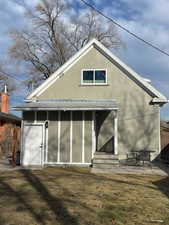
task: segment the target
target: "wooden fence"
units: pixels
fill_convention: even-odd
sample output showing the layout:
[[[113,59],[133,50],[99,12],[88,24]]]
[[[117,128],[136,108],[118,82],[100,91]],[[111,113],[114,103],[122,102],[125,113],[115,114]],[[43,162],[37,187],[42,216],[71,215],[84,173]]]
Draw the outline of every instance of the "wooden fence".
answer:
[[[16,161],[16,154],[19,150],[20,152],[20,127],[17,126],[13,124],[7,123],[0,127],[0,158],[7,158],[11,157],[13,165]]]
[[[166,127],[161,125],[161,129],[160,127],[161,133],[161,159],[164,161],[169,163],[169,127]]]

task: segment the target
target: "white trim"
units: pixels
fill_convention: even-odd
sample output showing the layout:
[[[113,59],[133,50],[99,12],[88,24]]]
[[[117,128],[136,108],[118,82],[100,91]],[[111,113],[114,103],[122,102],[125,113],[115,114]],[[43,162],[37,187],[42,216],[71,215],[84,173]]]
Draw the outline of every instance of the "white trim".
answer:
[[[48,160],[48,135],[49,131],[48,133],[49,128],[47,128],[45,128],[46,134],[46,148],[45,161],[46,163]],[[49,113],[50,112],[46,111],[47,115],[46,113],[46,118],[48,122],[48,127],[49,127]]]
[[[85,153],[84,155],[85,151],[85,111],[82,111],[82,163],[86,162],[85,161]]]
[[[23,156],[23,132],[24,126],[24,122],[22,119],[21,123],[21,141],[20,146],[21,150],[20,159],[20,163],[22,166]],[[22,113],[22,117],[23,119],[23,111]]]
[[[92,113],[92,158],[94,158],[94,154],[96,150],[96,113],[94,110]]]
[[[73,162],[74,163],[66,162],[47,162],[47,164],[54,164],[52,165],[56,164],[60,165],[59,164],[65,165],[63,164],[68,165],[91,165],[91,163],[83,163],[79,162],[81,163]]]
[[[159,129],[158,127],[159,131],[159,153],[161,153],[161,136],[160,123],[161,118],[160,117],[160,107],[158,107],[158,112],[159,116],[158,123]]]
[[[157,98],[153,98],[152,101],[154,103],[160,103],[158,104],[163,103],[168,103],[169,101],[169,100],[166,99],[164,102],[164,99]]]
[[[35,111],[34,114],[34,123],[37,124],[37,111]]]
[[[111,108],[79,108],[81,107],[77,108],[58,108],[60,109],[56,108],[42,108],[44,107],[40,108],[32,108],[28,107],[26,108],[15,108],[16,111],[24,110],[25,111],[35,111],[33,110],[37,111],[35,110],[42,111],[46,110],[45,111],[47,110],[50,111],[55,111],[59,110],[66,111],[84,111],[82,110],[87,111],[91,111],[95,110],[96,111],[108,110],[112,111],[110,110],[115,110],[119,109],[117,107]]]
[[[45,157],[44,159],[45,151],[45,125],[43,122],[42,127],[42,147],[43,145],[42,149],[42,153],[41,151],[42,157],[42,168],[44,166],[45,162]]]
[[[30,94],[27,98],[27,100],[32,100],[37,96],[38,96],[42,93],[60,77],[58,76],[64,75],[62,74],[77,62],[77,61],[94,47],[99,50],[111,60],[114,61],[128,73],[132,78],[139,82],[139,84],[149,92],[162,100],[164,100],[166,103],[166,97],[163,95],[142,78],[142,77],[135,72],[128,66],[122,62],[119,58],[112,54],[113,53],[109,50],[102,44],[97,40],[95,39],[93,39],[81,49],[63,65],[54,73],[42,84]]]
[[[105,69],[93,69],[95,68],[91,69],[92,68],[88,69],[82,69],[81,72],[81,85],[84,86],[99,86],[100,85],[101,86],[108,85],[108,82],[107,69],[103,68]],[[94,82],[92,83],[87,83],[83,82],[83,72],[85,71],[93,71],[94,73]],[[96,83],[95,78],[95,71],[101,71],[99,70],[105,71],[105,76],[106,78],[104,83]]]
[[[72,120],[73,116],[73,112],[71,110],[70,112],[70,163],[72,163],[72,151],[73,137],[73,121]]]
[[[118,122],[117,111],[116,114],[114,118],[114,154],[117,155],[118,153]]]
[[[61,125],[61,111],[58,111],[58,155],[57,160],[58,164],[60,161],[60,139]]]
[[[23,124],[27,126],[29,125],[34,126],[40,125],[44,125],[45,124],[41,122],[35,123],[37,124],[27,122]]]

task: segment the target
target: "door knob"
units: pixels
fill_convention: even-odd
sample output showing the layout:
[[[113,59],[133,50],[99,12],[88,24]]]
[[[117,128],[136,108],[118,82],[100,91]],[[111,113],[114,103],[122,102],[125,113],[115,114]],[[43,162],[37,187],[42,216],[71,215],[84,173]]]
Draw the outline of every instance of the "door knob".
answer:
[[[43,144],[40,144],[40,148],[44,147],[43,146]]]

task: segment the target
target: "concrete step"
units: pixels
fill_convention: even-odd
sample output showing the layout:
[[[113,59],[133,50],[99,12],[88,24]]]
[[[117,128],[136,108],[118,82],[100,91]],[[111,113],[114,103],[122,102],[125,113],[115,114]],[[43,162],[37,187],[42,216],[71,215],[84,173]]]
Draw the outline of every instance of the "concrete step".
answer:
[[[93,154],[98,155],[106,155],[104,154],[110,155],[114,155],[113,152],[105,152],[97,151]]]
[[[119,160],[117,159],[108,159],[110,158],[103,159],[105,158],[102,159],[98,158],[94,158],[93,161],[93,163],[97,163],[98,165],[98,163],[105,164],[115,164],[119,163]]]
[[[95,153],[94,156],[95,159],[114,159],[118,160],[118,155],[108,154],[104,153],[103,155],[103,153],[101,154]]]
[[[119,162],[118,155],[111,154],[104,152],[96,152],[94,153],[93,164],[93,168],[104,169],[110,169],[114,167],[119,166]]]
[[[102,169],[110,169],[119,167],[119,164],[104,164],[98,163],[94,163],[93,166],[93,168]]]

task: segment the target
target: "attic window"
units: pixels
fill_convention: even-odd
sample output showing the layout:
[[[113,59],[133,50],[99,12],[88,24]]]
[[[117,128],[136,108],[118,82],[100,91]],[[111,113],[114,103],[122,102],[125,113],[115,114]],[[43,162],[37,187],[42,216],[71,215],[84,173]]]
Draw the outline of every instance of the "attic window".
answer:
[[[82,70],[82,84],[85,85],[103,85],[107,84],[107,71],[104,69],[92,69],[88,70]]]

